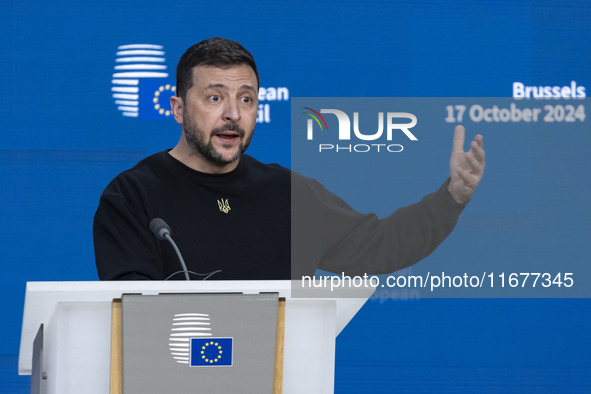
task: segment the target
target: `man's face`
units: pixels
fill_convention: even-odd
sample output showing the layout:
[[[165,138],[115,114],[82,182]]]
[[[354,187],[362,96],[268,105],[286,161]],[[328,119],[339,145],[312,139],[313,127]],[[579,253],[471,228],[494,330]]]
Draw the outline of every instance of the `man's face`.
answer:
[[[211,66],[198,66],[193,69],[193,85],[187,92],[184,104],[182,124],[187,143],[201,158],[210,164],[219,167],[223,167],[236,161],[248,146],[253,134],[257,116],[258,100],[257,80],[254,72],[248,65],[241,65],[224,69]]]

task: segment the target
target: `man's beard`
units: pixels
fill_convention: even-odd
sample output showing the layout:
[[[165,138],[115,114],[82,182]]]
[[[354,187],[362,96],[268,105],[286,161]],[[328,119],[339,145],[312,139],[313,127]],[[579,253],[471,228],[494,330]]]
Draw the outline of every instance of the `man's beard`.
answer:
[[[183,119],[183,129],[185,133],[185,137],[188,144],[204,159],[211,164],[218,166],[223,166],[231,163],[239,159],[240,156],[245,152],[249,145],[252,135],[247,141],[241,142],[235,155],[228,160],[223,158],[220,152],[217,151],[213,145],[211,138],[216,134],[226,131],[233,131],[239,134],[238,138],[244,138],[245,134],[244,130],[234,123],[228,123],[221,127],[213,129],[210,134],[210,139],[209,143],[205,144],[205,131],[198,128],[191,120],[186,114],[186,110]]]

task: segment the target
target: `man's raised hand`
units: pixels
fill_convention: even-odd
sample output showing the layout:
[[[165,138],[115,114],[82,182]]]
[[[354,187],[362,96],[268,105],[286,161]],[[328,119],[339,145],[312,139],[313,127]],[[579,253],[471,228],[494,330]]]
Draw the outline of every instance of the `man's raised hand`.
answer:
[[[477,135],[470,145],[469,152],[464,152],[465,130],[463,126],[456,126],[453,139],[453,147],[450,162],[450,181],[448,190],[456,202],[461,203],[465,203],[469,201],[477,186],[482,178],[485,165],[485,152],[483,148],[483,139],[482,135]]]

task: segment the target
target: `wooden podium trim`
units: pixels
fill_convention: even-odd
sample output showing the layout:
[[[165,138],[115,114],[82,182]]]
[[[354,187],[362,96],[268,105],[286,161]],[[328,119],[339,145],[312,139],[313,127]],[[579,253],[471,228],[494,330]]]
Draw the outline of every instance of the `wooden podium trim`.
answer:
[[[285,329],[285,305],[286,301],[285,298],[279,298],[278,307],[278,315],[277,324],[275,362],[274,373],[273,394],[282,394],[283,384],[283,370]]]
[[[122,394],[122,339],[121,299],[114,299],[112,303],[111,339],[110,385],[110,394]]]

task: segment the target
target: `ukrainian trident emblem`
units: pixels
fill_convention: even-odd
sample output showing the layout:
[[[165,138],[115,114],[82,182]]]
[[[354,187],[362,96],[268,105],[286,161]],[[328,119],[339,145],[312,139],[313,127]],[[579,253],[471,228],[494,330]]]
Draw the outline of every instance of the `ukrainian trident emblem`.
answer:
[[[219,210],[224,213],[227,214],[231,209],[229,205],[228,199],[225,200],[223,199],[217,201],[219,207]]]

